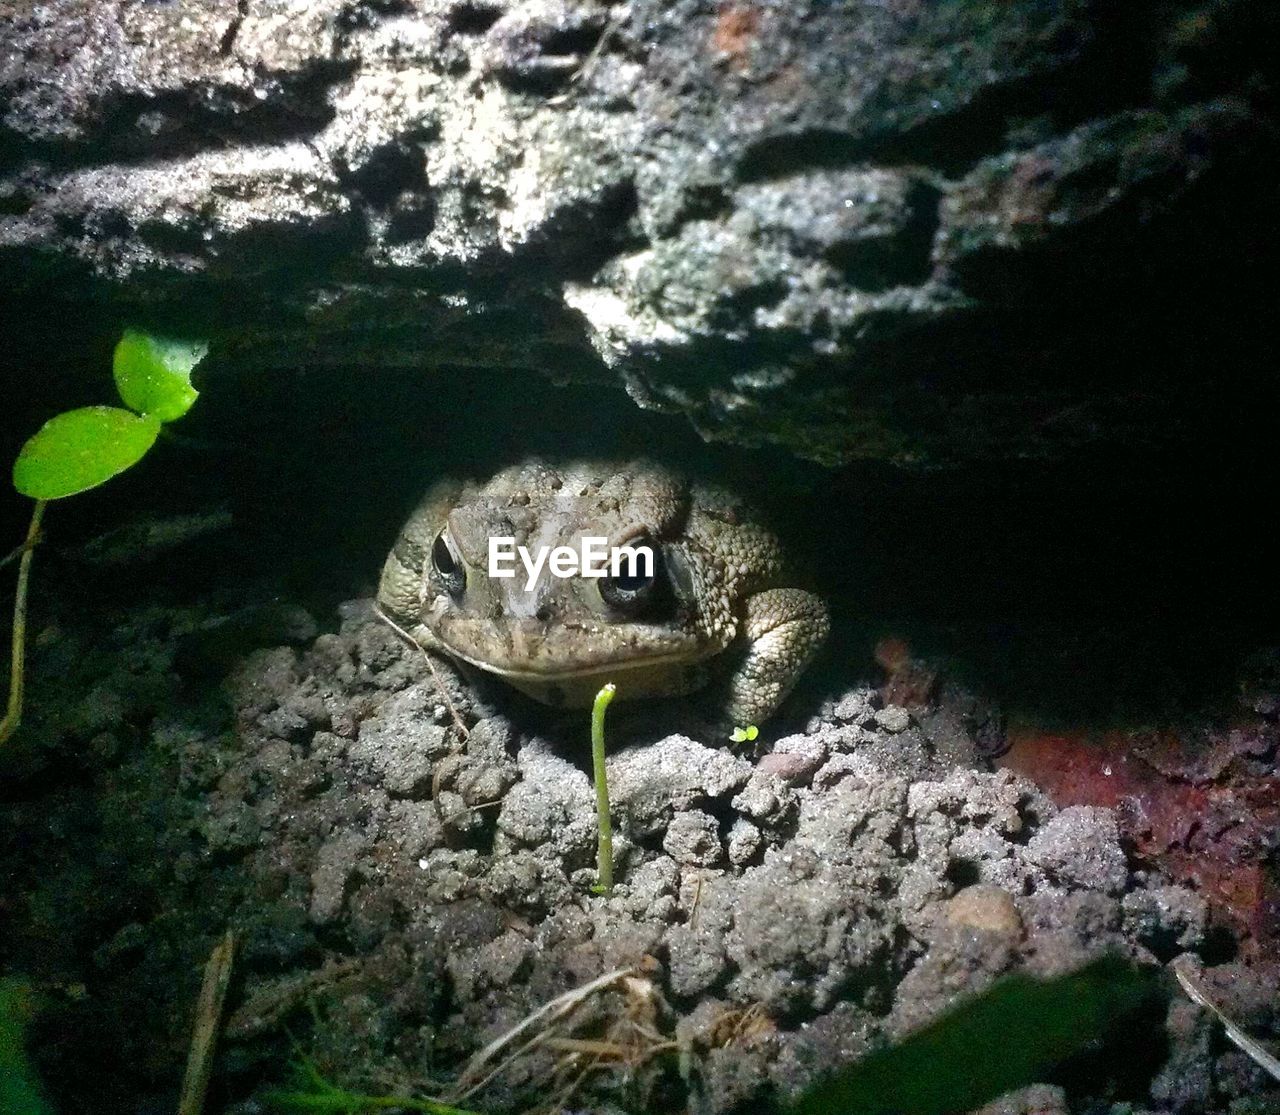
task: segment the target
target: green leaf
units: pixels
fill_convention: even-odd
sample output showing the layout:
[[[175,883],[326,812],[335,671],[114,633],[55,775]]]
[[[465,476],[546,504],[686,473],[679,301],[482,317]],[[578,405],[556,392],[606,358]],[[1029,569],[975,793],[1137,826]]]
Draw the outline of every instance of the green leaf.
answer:
[[[1104,957],[1075,972],[1044,982],[1022,975],[1008,976],[889,1049],[879,1051],[811,1088],[790,1111],[796,1115],[939,1115],[972,1110],[1006,1092],[1038,1081],[1057,1063],[1111,1032],[1121,1020],[1152,999],[1160,988],[1156,974],[1138,969],[1117,957]]]
[[[0,1112],[21,1112],[25,1115],[47,1115],[49,1108],[43,1097],[41,1086],[26,1051],[26,1032],[31,1012],[29,989],[16,979],[0,980]]]
[[[731,742],[739,742],[754,741],[758,736],[758,727],[754,725],[750,725],[744,728],[735,726],[730,735]]]
[[[208,344],[162,338],[127,329],[114,352],[113,375],[122,400],[136,412],[167,422],[180,418],[190,409],[199,394],[191,384],[191,371],[207,352]]]
[[[51,418],[22,448],[13,468],[13,484],[20,493],[35,499],[57,499],[76,494],[97,486],[136,463],[154,445],[161,423],[153,417],[140,417],[121,408],[98,406],[69,411]]]

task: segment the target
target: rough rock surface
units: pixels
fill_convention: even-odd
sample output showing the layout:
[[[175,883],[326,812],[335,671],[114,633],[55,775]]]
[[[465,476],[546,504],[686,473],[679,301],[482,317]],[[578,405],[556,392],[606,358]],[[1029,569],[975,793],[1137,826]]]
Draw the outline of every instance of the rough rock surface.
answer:
[[[212,366],[483,366],[619,384],[642,406],[683,412],[708,437],[782,445],[825,463],[870,456],[911,462],[1059,452],[1095,439],[1166,436],[1182,417],[1246,398],[1271,372],[1247,345],[1215,391],[1221,348],[1253,327],[1259,276],[1273,274],[1277,231],[1265,167],[1277,148],[1267,64],[1277,21],[1269,0],[886,3],[870,0],[209,0],[169,3],[134,0],[4,1],[0,12],[0,275],[11,296],[72,310],[109,303],[117,314],[216,337]]]
[[[298,610],[263,607],[220,686],[209,683],[208,636],[252,609],[242,585],[192,606],[158,603],[43,625],[34,642],[31,714],[10,755],[0,825],[5,870],[0,955],[44,994],[32,1049],[64,1108],[103,1112],[172,1109],[203,959],[228,926],[240,944],[215,1090],[221,1110],[249,1115],[299,1048],[330,1078],[360,1090],[443,1094],[475,1051],[555,996],[619,969],[628,970],[557,1025],[555,1037],[613,1043],[623,1061],[582,1080],[569,1054],[543,1045],[517,1058],[468,1102],[495,1111],[529,1110],[568,1087],[573,1110],[767,1111],[826,1069],[904,1034],[1007,971],[1058,974],[1107,949],[1157,964],[1176,957],[1206,965],[1205,983],[1259,1037],[1275,1031],[1273,968],[1224,962],[1200,894],[1128,863],[1111,809],[1056,806],[1026,777],[958,762],[957,726],[941,709],[882,725],[880,695],[863,685],[831,693],[802,731],[777,739],[774,754],[803,761],[783,777],[762,759],[653,727],[611,735],[618,886],[609,899],[592,894],[596,826],[581,724],[560,736],[517,726],[508,695],[442,678],[469,733],[461,735],[426,666],[355,600],[328,621],[301,623]],[[1220,1113],[1265,1110],[1279,1098],[1257,1068],[1214,1041],[1205,1015],[1182,1001],[1169,1010],[1165,1051],[1021,1090],[989,1111]],[[969,739],[968,764],[979,763],[981,743]],[[670,1041],[679,1059],[652,1055]],[[1130,1106],[1107,1108],[1119,1088]]]

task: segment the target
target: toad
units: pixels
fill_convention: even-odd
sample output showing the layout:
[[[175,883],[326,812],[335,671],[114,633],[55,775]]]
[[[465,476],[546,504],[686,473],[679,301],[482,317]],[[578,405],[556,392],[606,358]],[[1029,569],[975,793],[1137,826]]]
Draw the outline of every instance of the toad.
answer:
[[[652,462],[575,461],[559,465],[532,459],[506,469],[482,484],[443,480],[431,488],[406,523],[384,565],[377,600],[385,614],[424,647],[491,673],[540,702],[568,708],[588,707],[604,682],[616,682],[620,699],[668,697],[705,691],[714,719],[726,725],[758,724],[774,713],[827,636],[828,611],[819,597],[789,583],[779,542],[734,495],[711,485],[690,481]],[[565,566],[544,560],[535,572],[517,562],[512,576],[491,576],[491,544],[495,538],[537,554],[567,546],[578,552],[588,538],[630,548],[644,560],[607,566],[601,575],[563,575]]]

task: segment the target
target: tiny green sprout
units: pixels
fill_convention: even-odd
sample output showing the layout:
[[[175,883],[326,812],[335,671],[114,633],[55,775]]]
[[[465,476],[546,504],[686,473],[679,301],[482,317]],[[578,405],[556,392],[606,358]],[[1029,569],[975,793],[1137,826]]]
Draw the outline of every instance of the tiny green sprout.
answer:
[[[12,632],[10,693],[5,716],[0,723],[0,744],[6,741],[19,726],[23,704],[26,602],[31,563],[46,502],[82,493],[101,484],[140,461],[156,441],[162,425],[185,415],[199,394],[191,382],[191,372],[208,351],[206,344],[160,338],[127,329],[114,350],[113,374],[118,393],[128,409],[111,406],[91,406],[64,412],[47,421],[21,448],[12,471],[14,489],[36,501],[25,542],[21,547]]]
[[[592,708],[591,729],[593,764],[596,795],[598,831],[597,882],[592,889],[596,893],[607,895],[611,893],[613,868],[610,808],[606,773],[604,725],[605,713],[616,692],[615,683],[607,683],[596,695]]]
[[[758,736],[758,727],[754,724],[744,727],[735,727],[730,734],[730,741],[737,743],[754,741]]]

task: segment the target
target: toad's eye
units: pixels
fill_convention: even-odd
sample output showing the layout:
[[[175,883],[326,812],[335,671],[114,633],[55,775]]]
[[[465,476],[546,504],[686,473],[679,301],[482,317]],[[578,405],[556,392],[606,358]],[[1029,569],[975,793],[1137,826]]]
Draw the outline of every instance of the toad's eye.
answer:
[[[600,579],[600,592],[603,599],[609,606],[624,612],[635,612],[652,597],[659,578],[660,550],[647,539],[643,538],[629,544],[627,548],[631,553],[623,551],[619,556],[617,575],[606,575]]]
[[[437,535],[432,547],[432,563],[434,571],[450,593],[455,597],[461,595],[466,586],[466,574],[464,566],[453,545],[446,527]]]

